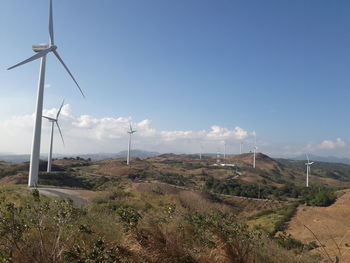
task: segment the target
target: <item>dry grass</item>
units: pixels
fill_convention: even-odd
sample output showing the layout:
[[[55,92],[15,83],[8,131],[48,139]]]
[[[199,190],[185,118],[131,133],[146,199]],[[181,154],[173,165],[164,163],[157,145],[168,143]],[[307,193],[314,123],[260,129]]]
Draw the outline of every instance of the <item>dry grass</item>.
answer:
[[[350,225],[349,221],[350,215],[350,190],[344,190],[342,196],[332,205],[328,207],[314,207],[300,206],[296,214],[291,221],[287,230],[291,235],[304,243],[307,243],[313,241],[317,242],[314,235],[315,234],[325,247],[332,258],[341,255],[341,262],[350,262],[350,254],[349,250],[350,238]],[[315,252],[319,253],[322,252],[320,248]],[[310,230],[303,226],[306,225]]]

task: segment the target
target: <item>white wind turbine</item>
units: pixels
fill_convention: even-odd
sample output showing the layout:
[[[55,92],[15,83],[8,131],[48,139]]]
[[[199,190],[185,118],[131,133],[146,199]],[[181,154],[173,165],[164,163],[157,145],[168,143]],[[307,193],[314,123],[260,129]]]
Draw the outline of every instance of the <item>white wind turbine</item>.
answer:
[[[305,163],[306,167],[306,187],[309,187],[309,177],[311,174],[311,167],[310,167],[313,163],[314,165],[314,162],[310,162],[308,155],[306,154],[307,159],[307,163]]]
[[[256,145],[256,134],[254,131],[254,141],[253,156],[253,168],[257,167],[256,166],[256,154],[258,147]]]
[[[202,155],[203,147],[201,143],[200,144],[200,152],[199,157],[201,161],[202,159]]]
[[[226,155],[227,143],[228,142],[224,141],[224,162],[226,162]]]
[[[47,54],[51,52],[54,54],[66,70],[75,83],[79,89],[84,98],[85,97],[79,85],[57,51],[57,47],[54,43],[53,13],[52,0],[50,0],[49,15],[49,44],[41,44],[32,46],[33,51],[37,53],[33,56],[7,69],[9,70],[41,58],[40,72],[38,86],[36,109],[32,147],[30,161],[30,165],[28,187],[36,187],[38,182],[39,163],[40,153],[40,143],[41,137],[42,117],[43,105],[44,89],[45,81],[46,59]]]
[[[56,118],[46,117],[48,116],[43,116],[43,118],[45,118],[49,120],[50,123],[51,121],[51,126],[50,145],[48,158],[47,171],[48,173],[51,172],[52,160],[53,139],[54,129],[54,127],[55,123],[57,127],[61,137],[63,143],[64,145],[64,141],[62,133],[60,127],[58,123],[58,119],[61,111],[64,104],[64,99],[56,115]]]
[[[217,160],[216,161],[218,165],[220,162],[220,152],[218,149],[217,154]]]
[[[244,153],[243,152],[243,141],[241,141],[240,144],[240,154]]]
[[[129,131],[126,132],[129,134],[128,148],[127,157],[127,165],[130,165],[130,158],[131,146],[131,142],[132,134],[136,132],[136,130],[133,130],[131,124],[129,124]]]

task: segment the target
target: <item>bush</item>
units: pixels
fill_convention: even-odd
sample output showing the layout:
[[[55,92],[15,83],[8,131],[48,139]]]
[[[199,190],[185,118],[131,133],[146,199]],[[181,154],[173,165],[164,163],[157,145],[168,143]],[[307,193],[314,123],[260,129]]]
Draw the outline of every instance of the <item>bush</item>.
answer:
[[[316,194],[314,198],[309,201],[308,203],[313,206],[321,206],[323,207],[328,206],[334,203],[336,199],[336,198],[335,194],[331,192],[321,191],[320,192]]]
[[[142,217],[137,211],[137,210],[132,207],[121,207],[116,210],[116,211],[119,216],[120,220],[124,223],[125,229],[127,231],[129,231],[137,227],[139,221]]]
[[[186,219],[194,229],[194,241],[199,242],[200,245],[209,247],[224,248],[225,253],[225,257],[229,259],[232,263],[238,262],[236,263],[254,262],[254,255],[253,251],[258,247],[263,245],[260,238],[262,233],[258,231],[249,231],[247,225],[239,221],[231,214],[219,212],[215,212],[206,215],[197,213],[192,214],[186,217]]]

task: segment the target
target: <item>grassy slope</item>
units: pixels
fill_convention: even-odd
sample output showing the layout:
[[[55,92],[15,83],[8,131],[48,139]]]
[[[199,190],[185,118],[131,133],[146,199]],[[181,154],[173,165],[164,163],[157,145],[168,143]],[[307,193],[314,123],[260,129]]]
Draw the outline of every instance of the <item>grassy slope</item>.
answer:
[[[350,254],[348,253],[350,241],[349,229],[350,207],[350,190],[344,190],[338,193],[340,196],[334,204],[328,207],[308,207],[303,205],[299,207],[296,214],[292,219],[287,230],[287,232],[291,234],[296,238],[305,243],[316,240],[314,234],[315,234],[325,247],[327,251],[333,258],[337,255],[343,255],[341,258],[343,262],[350,262]],[[325,254],[320,248],[318,252]],[[306,225],[310,230],[305,227]]]
[[[86,208],[72,210],[68,203],[52,202],[45,198],[39,200],[31,197],[28,190],[23,187],[0,187],[0,214],[11,220],[7,221],[12,224],[11,216],[7,216],[10,201],[15,201],[16,207],[23,206],[15,211],[16,229],[24,229],[25,239],[17,238],[22,234],[16,233],[16,247],[12,248],[12,255],[14,262],[45,262],[55,259],[55,262],[84,262],[88,259],[92,262],[150,262],[154,263],[167,262],[180,262],[207,263],[211,262],[234,263],[254,262],[258,263],[269,262],[274,263],[317,262],[306,255],[301,255],[297,261],[293,258],[294,253],[278,247],[276,243],[265,236],[246,230],[239,220],[229,217],[230,214],[242,215],[251,209],[241,205],[232,200],[221,200],[214,196],[198,192],[182,190],[175,187],[162,184],[149,183],[127,184],[113,185],[98,194]],[[0,230],[2,234],[0,238],[0,255],[6,256],[10,251],[1,245],[11,238],[11,228],[2,227],[5,221],[0,221]],[[37,235],[39,225],[41,230],[41,236]],[[45,244],[45,248],[41,250],[40,243]],[[60,232],[60,240],[56,242]],[[22,228],[21,223],[28,227]]]
[[[276,161],[262,154],[257,155],[257,169],[251,169],[251,154],[245,154],[240,156],[230,157],[227,162],[236,163],[239,168],[221,167],[212,167],[216,159],[207,159],[200,161],[187,156],[169,155],[141,160],[135,159],[131,167],[127,167],[124,160],[120,159],[95,162],[89,162],[82,160],[56,160],[54,164],[57,171],[50,175],[43,172],[40,176],[40,183],[79,188],[100,190],[105,191],[93,203],[96,209],[115,209],[115,200],[105,202],[111,198],[110,187],[121,182],[128,184],[126,191],[132,194],[124,202],[142,212],[145,217],[150,219],[150,211],[156,215],[169,204],[175,204],[177,213],[180,217],[190,213],[199,212],[204,213],[217,210],[234,214],[239,218],[248,220],[248,224],[253,227],[259,227],[269,233],[274,233],[288,218],[285,213],[286,207],[292,204],[257,201],[219,195],[219,199],[215,200],[216,196],[207,196],[200,192],[205,184],[205,179],[211,177],[221,180],[234,180],[253,184],[257,183],[279,187],[285,183],[290,182],[302,184],[305,178],[302,163],[282,160]],[[339,177],[326,178],[331,173],[333,164],[320,164],[322,171],[316,165],[310,181],[335,186],[344,186],[350,173],[350,166],[344,165],[335,165],[335,172]],[[22,184],[26,183],[28,164],[16,164],[0,163],[0,185]],[[159,181],[185,188],[193,191],[182,190],[178,188],[156,183]],[[45,162],[40,169],[45,170]],[[308,238],[305,242],[309,242]]]

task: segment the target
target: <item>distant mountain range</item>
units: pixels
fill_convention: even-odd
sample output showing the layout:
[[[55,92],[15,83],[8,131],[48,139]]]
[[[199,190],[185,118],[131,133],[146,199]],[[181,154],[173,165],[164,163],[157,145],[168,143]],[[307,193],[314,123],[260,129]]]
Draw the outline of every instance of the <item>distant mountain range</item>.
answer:
[[[71,157],[76,157],[78,156],[82,158],[86,159],[90,158],[91,160],[98,161],[108,159],[126,158],[127,152],[128,151],[122,151],[118,153],[106,153],[84,154],[65,154],[67,155],[55,154],[54,153],[53,158],[61,158],[59,159],[66,157],[70,158]],[[5,153],[0,153],[0,160],[8,162],[18,163],[25,162],[29,161],[30,157],[30,155],[20,155]],[[144,158],[152,157],[157,156],[161,154],[157,152],[152,152],[140,150],[132,150],[131,153],[132,157],[143,158]],[[42,159],[46,159],[47,158],[47,154],[43,154],[40,158]]]
[[[328,157],[314,155],[310,154],[309,157],[309,158],[311,161],[320,162],[339,163],[341,163],[350,165],[350,159],[345,157],[343,158],[332,156],[326,156]],[[290,158],[290,159],[295,160],[306,160],[306,156],[305,155],[301,155],[294,158]]]

